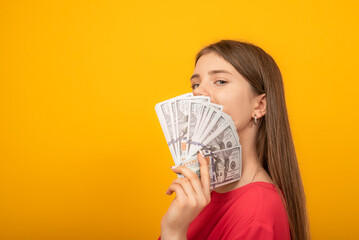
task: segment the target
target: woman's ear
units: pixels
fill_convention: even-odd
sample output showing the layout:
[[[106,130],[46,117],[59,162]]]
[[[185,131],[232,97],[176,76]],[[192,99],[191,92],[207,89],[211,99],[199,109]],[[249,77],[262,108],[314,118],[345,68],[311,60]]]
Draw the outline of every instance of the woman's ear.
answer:
[[[253,115],[255,114],[257,118],[260,118],[266,114],[266,95],[265,93],[260,95],[259,94],[256,98],[255,103],[256,104]]]

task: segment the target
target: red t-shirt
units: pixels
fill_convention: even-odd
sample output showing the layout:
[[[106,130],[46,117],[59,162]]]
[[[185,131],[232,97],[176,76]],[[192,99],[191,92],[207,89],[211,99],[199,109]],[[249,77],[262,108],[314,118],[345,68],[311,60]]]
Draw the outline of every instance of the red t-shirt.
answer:
[[[241,240],[250,240],[254,239],[263,240],[286,240],[291,239],[288,220],[283,203],[274,185],[266,182],[254,182],[231,191],[224,193],[211,192],[211,201],[193,221],[190,225],[187,234],[187,240],[197,239],[220,240],[218,239]]]

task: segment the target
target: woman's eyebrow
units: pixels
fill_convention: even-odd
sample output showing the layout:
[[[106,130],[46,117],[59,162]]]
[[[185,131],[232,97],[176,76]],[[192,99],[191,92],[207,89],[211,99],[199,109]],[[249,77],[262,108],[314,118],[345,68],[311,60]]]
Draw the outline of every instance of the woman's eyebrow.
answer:
[[[219,70],[212,70],[207,73],[210,75],[211,75],[219,73],[226,73],[232,75],[229,71],[221,69]],[[199,76],[199,74],[195,74],[191,76],[190,80],[192,80],[194,78],[198,78]]]
[[[218,73],[226,73],[232,75],[229,71],[225,70],[211,70],[213,71],[209,71],[208,74],[210,75]]]

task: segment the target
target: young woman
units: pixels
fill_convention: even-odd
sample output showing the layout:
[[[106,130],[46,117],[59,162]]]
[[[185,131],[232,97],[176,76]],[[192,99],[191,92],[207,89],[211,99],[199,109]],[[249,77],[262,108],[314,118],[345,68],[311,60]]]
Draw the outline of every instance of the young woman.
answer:
[[[197,157],[201,165],[201,175],[200,179],[185,166],[173,168],[173,172],[183,174],[186,178],[176,178],[168,188],[167,194],[177,193],[161,222],[161,240],[174,239],[290,239],[298,240],[310,239],[306,209],[305,196],[288,119],[281,73],[273,58],[260,48],[252,44],[233,40],[223,40],[203,48],[196,56],[194,73],[190,79],[194,95],[210,96],[211,102],[224,106],[223,111],[230,115],[235,123],[242,147],[242,175],[240,180],[210,191],[209,169],[205,159],[198,153]]]

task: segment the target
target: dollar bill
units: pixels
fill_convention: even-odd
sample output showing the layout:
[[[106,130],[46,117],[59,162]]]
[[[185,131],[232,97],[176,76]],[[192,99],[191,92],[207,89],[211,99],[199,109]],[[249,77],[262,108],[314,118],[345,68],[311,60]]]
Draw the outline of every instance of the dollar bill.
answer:
[[[210,171],[211,184],[211,188],[221,186],[239,178],[241,174],[241,147],[236,127],[230,116],[223,111],[223,106],[217,104],[211,103],[209,97],[201,96],[194,96],[190,92],[156,104],[155,109],[163,131],[165,136],[166,141],[176,166],[184,165],[188,166],[191,170],[199,174],[199,167],[197,157],[198,150],[204,151]]]
[[[195,97],[179,98],[175,100],[176,112],[177,116],[175,124],[177,133],[176,140],[177,147],[179,155],[180,161],[184,160],[187,156],[187,151],[189,139],[189,129],[192,122],[191,119],[192,114],[190,109],[191,105],[192,102],[197,103],[207,103],[210,101],[209,97],[197,96],[193,96]]]
[[[213,152],[209,150],[204,150],[203,152],[208,165],[210,180],[210,188],[213,189],[227,184],[236,181],[240,179],[241,175],[242,164],[241,156],[242,154],[241,149],[241,145],[238,146]],[[186,166],[192,171],[196,173],[199,178],[201,177],[200,170],[200,165],[196,155],[179,164],[182,166]],[[179,177],[183,177],[183,175],[179,174]]]
[[[156,104],[155,109],[156,112],[161,126],[165,136],[166,141],[171,153],[172,157],[177,165],[177,153],[175,147],[175,138],[173,128],[173,124],[171,118],[170,103],[167,101],[160,103]]]
[[[160,124],[165,136],[168,147],[169,146],[171,154],[176,164],[178,164],[183,155],[182,152],[181,142],[183,137],[185,137],[185,142],[188,142],[188,134],[183,134],[184,131],[187,131],[185,127],[189,124],[188,116],[189,112],[186,106],[184,110],[182,106],[188,105],[189,100],[208,103],[210,102],[210,98],[206,96],[195,96],[191,93],[187,93],[159,103],[155,105],[155,110],[159,120]],[[178,111],[178,103],[182,103],[181,106],[181,111]]]
[[[188,122],[188,131],[189,135],[188,140],[186,147],[186,156],[188,156],[191,146],[192,141],[194,136],[194,134],[197,130],[200,121],[202,116],[204,105],[204,104],[197,102],[191,102],[190,105],[190,118]]]

